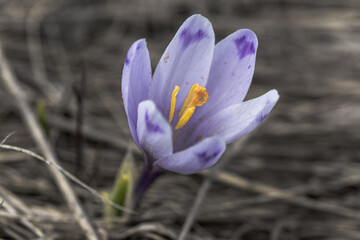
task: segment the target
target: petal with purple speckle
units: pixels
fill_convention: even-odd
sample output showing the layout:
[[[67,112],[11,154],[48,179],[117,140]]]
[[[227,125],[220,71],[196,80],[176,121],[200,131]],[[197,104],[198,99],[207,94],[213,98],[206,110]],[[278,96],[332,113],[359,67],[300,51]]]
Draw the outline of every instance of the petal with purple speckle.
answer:
[[[212,64],[208,81],[206,87],[210,97],[208,101],[202,110],[210,113],[214,113],[231,105],[242,102],[247,93],[253,77],[256,55],[256,50],[258,45],[258,41],[256,35],[252,31],[245,29],[237,31],[218,43],[216,44]]]
[[[176,153],[167,157],[163,158],[159,160],[154,163],[158,167],[184,175],[191,174],[207,169],[215,164],[226,149],[226,145],[223,139],[219,137],[215,136],[210,138],[207,138],[187,149]]]
[[[140,103],[138,109],[137,133],[139,140],[139,142],[142,147],[143,151],[147,154],[148,158],[153,159],[157,159],[165,157],[172,154],[172,133],[171,128],[168,122],[162,115],[156,107],[153,101],[147,100]]]
[[[177,85],[181,88],[177,96],[176,108],[175,112],[179,111],[192,85],[199,82],[200,86],[205,86],[209,72],[214,49],[214,34],[211,23],[204,17],[200,15],[193,15],[184,22],[163,54],[155,71],[149,94],[150,99],[152,99],[164,114],[164,116],[168,116],[170,108],[171,96],[173,89]],[[173,123],[177,122],[176,114]]]
[[[137,115],[138,105],[143,100],[147,99],[149,86],[151,79],[151,67],[149,53],[144,38],[135,42],[130,48],[127,55],[124,65],[122,77],[122,95],[125,109],[128,119],[130,130],[134,140],[136,144],[140,147],[136,130]]]
[[[211,116],[206,117],[195,129],[191,137],[194,142],[196,138],[215,135],[221,136],[228,144],[244,136],[250,132],[261,123],[270,112],[276,103],[279,97],[277,90],[271,90],[260,97],[230,106]]]

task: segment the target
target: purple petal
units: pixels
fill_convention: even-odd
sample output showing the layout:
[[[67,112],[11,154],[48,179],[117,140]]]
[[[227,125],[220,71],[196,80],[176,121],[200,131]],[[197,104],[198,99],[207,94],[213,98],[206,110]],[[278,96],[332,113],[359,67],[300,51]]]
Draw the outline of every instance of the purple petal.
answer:
[[[215,135],[221,136],[228,144],[244,136],[250,132],[261,123],[270,112],[276,103],[279,97],[277,90],[272,90],[255,99],[248,100],[248,101],[232,105],[218,112],[212,116],[202,119],[200,124],[195,128],[191,137],[190,137],[193,142],[197,139]]]
[[[251,30],[243,29],[235,32],[216,44],[209,77],[206,87],[210,97],[208,101],[201,111],[205,111],[213,113],[229,106],[242,102],[247,93],[252,80],[255,65],[256,51],[258,44],[256,35]]]
[[[207,169],[214,165],[223,153],[225,151],[226,145],[223,139],[219,137],[215,136],[213,137],[205,139],[193,146],[185,150],[166,157],[159,160],[154,163],[155,165],[167,170],[181,174],[188,175],[186,174],[191,174]]]
[[[164,116],[168,116],[170,108],[171,96],[173,90],[176,85],[180,86],[180,91],[177,96],[176,110],[175,113],[179,111],[192,85],[198,82],[201,86],[205,86],[210,69],[211,61],[213,55],[214,45],[214,34],[211,23],[205,18],[200,15],[193,15],[184,22],[163,54],[155,71],[149,94],[150,99],[154,100],[157,106],[164,114]],[[173,122],[177,121],[176,113]]]
[[[122,95],[125,109],[128,119],[130,130],[134,140],[139,147],[138,135],[137,137],[136,128],[138,104],[142,101],[148,98],[149,84],[150,86],[152,72],[151,71],[151,67],[149,53],[144,38],[135,42],[130,48],[127,54],[126,59],[124,65],[122,76]]]
[[[172,131],[170,126],[168,122],[162,115],[156,107],[153,101],[147,100],[140,103],[138,109],[137,134],[141,147],[148,157],[152,160],[160,159],[169,155],[172,154],[173,149],[172,142]]]

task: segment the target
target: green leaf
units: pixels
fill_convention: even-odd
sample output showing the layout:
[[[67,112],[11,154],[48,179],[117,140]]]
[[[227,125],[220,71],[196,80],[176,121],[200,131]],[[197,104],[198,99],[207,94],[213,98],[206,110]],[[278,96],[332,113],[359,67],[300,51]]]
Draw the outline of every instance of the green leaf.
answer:
[[[50,131],[49,125],[47,124],[46,117],[46,113],[45,104],[43,100],[39,99],[36,104],[37,115],[38,119],[46,134],[48,135]]]
[[[131,152],[132,151],[128,151],[124,158],[117,175],[112,189],[110,193],[104,191],[103,195],[112,201],[119,205],[126,207],[131,207],[132,198],[132,194],[135,183],[137,177],[137,173],[134,161],[134,158]],[[116,209],[109,205],[105,203],[104,210],[105,216],[109,218],[113,217],[122,216],[123,212],[120,210]]]

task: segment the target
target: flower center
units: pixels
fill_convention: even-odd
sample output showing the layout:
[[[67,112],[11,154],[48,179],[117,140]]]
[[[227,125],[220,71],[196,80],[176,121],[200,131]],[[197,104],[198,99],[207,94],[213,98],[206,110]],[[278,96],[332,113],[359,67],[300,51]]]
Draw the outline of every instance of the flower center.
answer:
[[[176,129],[182,128],[190,119],[193,114],[194,114],[196,107],[199,107],[206,103],[209,96],[206,90],[207,89],[198,85],[200,84],[194,84],[191,88],[187,97],[184,101],[183,105],[178,115],[179,120],[175,128]],[[175,86],[175,87],[172,93],[171,99],[171,103],[169,115],[169,122],[171,122],[173,118],[175,109],[176,101],[176,96],[180,90],[180,86]]]

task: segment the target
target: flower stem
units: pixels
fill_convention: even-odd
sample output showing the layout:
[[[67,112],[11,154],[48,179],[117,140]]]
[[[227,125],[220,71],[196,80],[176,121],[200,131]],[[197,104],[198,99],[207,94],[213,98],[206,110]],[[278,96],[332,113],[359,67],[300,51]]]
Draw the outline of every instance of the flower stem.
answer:
[[[149,164],[150,165],[145,166],[136,184],[133,192],[132,205],[132,209],[135,209],[138,205],[141,199],[145,193],[155,180],[165,172],[164,170],[160,169]]]

